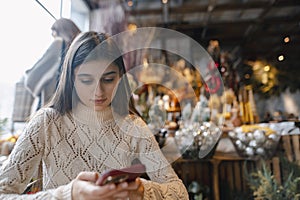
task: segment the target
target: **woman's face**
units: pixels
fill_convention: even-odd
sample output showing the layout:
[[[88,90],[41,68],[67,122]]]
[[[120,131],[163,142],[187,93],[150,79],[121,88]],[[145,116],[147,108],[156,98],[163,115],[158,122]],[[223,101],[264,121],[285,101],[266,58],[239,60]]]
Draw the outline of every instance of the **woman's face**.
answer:
[[[79,98],[82,103],[96,111],[100,111],[109,106],[112,100],[114,91],[115,90],[120,77],[119,68],[115,64],[111,64],[107,66],[107,62],[105,61],[92,61],[84,63],[75,69],[75,87],[77,94]]]

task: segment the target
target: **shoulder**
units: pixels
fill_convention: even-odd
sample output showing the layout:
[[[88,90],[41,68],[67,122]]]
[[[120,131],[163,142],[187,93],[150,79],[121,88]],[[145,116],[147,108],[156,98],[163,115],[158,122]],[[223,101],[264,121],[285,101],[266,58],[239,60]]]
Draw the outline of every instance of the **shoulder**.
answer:
[[[132,122],[133,123],[134,123],[140,126],[147,126],[147,125],[144,120],[140,117],[136,115],[130,114],[126,116],[126,119]]]
[[[61,45],[63,43],[63,39],[59,37],[57,37],[53,40],[52,44]]]
[[[121,124],[121,128],[125,133],[129,133],[135,136],[140,136],[148,138],[148,137],[153,135],[148,126],[142,118],[138,116],[130,114],[131,115],[128,115],[120,121],[123,122],[119,124]]]
[[[49,51],[60,49],[62,48],[63,42],[62,38],[55,38],[54,40],[49,47],[48,50]]]
[[[54,126],[59,119],[60,114],[55,110],[52,108],[42,108],[36,112],[27,122],[18,141],[20,140],[21,141],[19,143],[23,142],[28,139],[33,141],[32,138],[36,141],[42,141],[44,140],[46,135],[52,131],[49,132],[50,129],[58,127],[59,126]]]
[[[127,115],[124,119],[125,122],[126,120],[126,124],[127,122],[130,126],[134,126],[142,128],[144,127],[148,127],[147,125],[141,117],[131,114]]]
[[[58,111],[53,108],[46,107],[48,108],[42,108],[37,111],[30,119],[28,123],[29,124],[33,125],[37,124],[41,124],[48,125],[53,121],[57,121],[61,116],[61,115]]]
[[[45,107],[40,109],[36,112],[36,115],[40,116],[42,115],[46,117],[56,116],[60,116],[61,115],[56,109],[49,107]]]

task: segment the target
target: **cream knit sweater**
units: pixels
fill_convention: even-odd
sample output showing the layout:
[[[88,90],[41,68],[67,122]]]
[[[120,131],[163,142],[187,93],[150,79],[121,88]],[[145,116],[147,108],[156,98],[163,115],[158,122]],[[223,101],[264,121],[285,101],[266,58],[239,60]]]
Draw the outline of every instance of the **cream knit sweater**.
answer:
[[[132,116],[121,118],[109,108],[101,112],[93,112],[81,104],[78,105],[72,114],[61,115],[53,109],[49,108],[42,109],[32,118],[19,138],[10,156],[8,161],[0,170],[0,199],[71,199],[72,180],[82,171],[96,171],[101,173],[109,169],[127,167],[136,158],[146,165],[147,174],[151,180],[142,180],[145,188],[144,199],[176,199],[181,200],[188,199],[188,195],[185,187],[161,152],[152,134],[145,123],[139,118]],[[43,191],[37,193],[33,195],[20,195],[24,190],[36,172],[41,159],[43,162]]]

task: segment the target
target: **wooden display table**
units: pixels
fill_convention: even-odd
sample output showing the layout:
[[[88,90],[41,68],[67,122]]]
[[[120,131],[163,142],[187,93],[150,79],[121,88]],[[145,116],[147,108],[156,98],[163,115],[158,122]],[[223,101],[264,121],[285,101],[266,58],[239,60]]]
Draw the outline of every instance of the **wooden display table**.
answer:
[[[186,159],[180,159],[175,162],[173,166],[179,177],[183,180],[184,184],[188,187],[189,183],[194,180],[198,182],[211,188],[211,192],[208,199],[221,200],[219,199],[229,199],[225,195],[221,198],[223,192],[230,193],[230,191],[241,192],[249,190],[244,175],[243,167],[245,166],[245,161],[248,161],[247,166],[251,168],[255,167],[255,161],[240,157],[235,153],[229,153],[215,152],[214,156],[209,159],[192,160]],[[229,191],[223,190],[220,185],[225,185],[231,190]]]
[[[254,166],[255,160],[251,160],[246,158],[241,157],[236,153],[228,153],[216,152],[212,159],[210,161],[213,165],[213,186],[214,200],[220,200],[220,181],[227,181],[229,188],[234,191],[244,191],[248,189],[244,175],[244,170],[243,169],[245,162],[246,161]]]

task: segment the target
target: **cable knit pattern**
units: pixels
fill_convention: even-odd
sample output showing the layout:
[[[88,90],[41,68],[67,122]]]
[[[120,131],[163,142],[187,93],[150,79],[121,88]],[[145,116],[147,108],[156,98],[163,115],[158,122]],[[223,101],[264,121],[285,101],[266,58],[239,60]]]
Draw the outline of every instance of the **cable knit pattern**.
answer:
[[[16,145],[11,154],[7,163],[3,165],[0,171],[0,199],[71,199],[72,180],[82,171],[96,171],[101,173],[109,169],[126,167],[130,165],[133,160],[137,158],[146,165],[147,173],[151,180],[142,180],[145,188],[144,199],[178,199],[183,200],[189,198],[185,187],[161,152],[152,134],[145,123],[139,118],[131,115],[123,118],[112,112],[110,108],[100,112],[94,112],[79,103],[73,113],[61,116],[58,112],[51,108],[41,109],[27,125],[23,132],[17,141]],[[41,159],[43,163],[43,191],[37,193],[33,195],[20,195],[24,190],[36,172]]]

